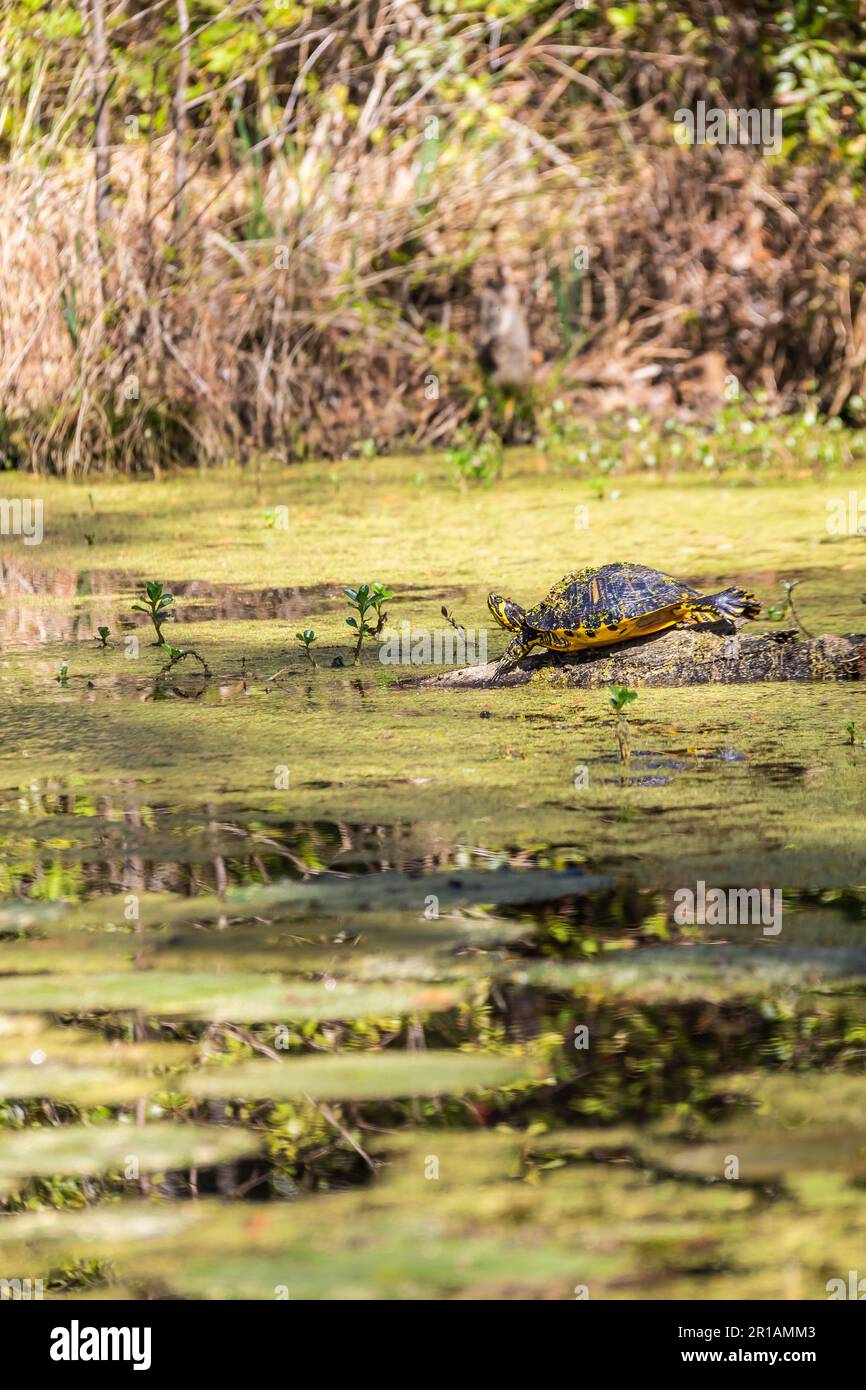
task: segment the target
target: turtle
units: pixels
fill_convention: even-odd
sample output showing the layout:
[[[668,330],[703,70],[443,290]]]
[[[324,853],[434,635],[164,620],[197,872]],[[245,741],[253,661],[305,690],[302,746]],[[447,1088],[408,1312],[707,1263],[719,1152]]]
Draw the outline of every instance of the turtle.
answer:
[[[735,585],[706,596],[682,580],[644,565],[618,562],[571,572],[556,583],[540,604],[528,611],[509,598],[490,592],[487,601],[491,614],[502,627],[515,634],[498,665],[493,679],[497,680],[537,644],[558,652],[572,653],[610,645],[654,634],[678,625],[722,624],[725,631],[735,632],[734,618],[758,618],[762,602],[751,593]]]

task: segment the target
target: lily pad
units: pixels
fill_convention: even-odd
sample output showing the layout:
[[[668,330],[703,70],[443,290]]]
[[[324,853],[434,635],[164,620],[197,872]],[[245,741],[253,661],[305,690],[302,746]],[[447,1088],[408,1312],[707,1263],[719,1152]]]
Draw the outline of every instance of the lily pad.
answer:
[[[613,952],[608,957],[586,962],[543,962],[509,972],[516,983],[552,990],[561,990],[602,999],[625,997],[647,1003],[696,999],[721,1002],[737,997],[759,996],[789,988],[813,989],[823,984],[866,980],[866,948],[830,948],[771,945],[739,946],[703,945],[653,948]]]
[[[81,977],[67,976],[3,977],[0,981],[0,1008],[77,1013],[104,1010],[140,1010],[148,1014],[170,1017],[205,1017],[213,1021],[273,1021],[346,1019],[366,1016],[393,1017],[403,1014],[437,1012],[453,1007],[460,1000],[460,991],[451,985],[383,984],[358,985],[351,982],[328,979],[322,982],[288,981],[248,974],[182,973],[131,970],[125,973]]]
[[[65,1125],[0,1133],[0,1184],[30,1176],[71,1175],[95,1175],[125,1165],[133,1158],[140,1173],[209,1165],[230,1160],[259,1148],[259,1137],[251,1131],[219,1126],[202,1126],[162,1123],[147,1126],[109,1123],[101,1125]]]
[[[440,1051],[401,1051],[392,1048],[382,1052],[364,1052],[330,1056],[305,1056],[284,1062],[260,1061],[219,1068],[211,1067],[178,1080],[174,1087],[197,1097],[254,1098],[285,1099],[307,1095],[322,1100],[368,1100],[417,1096],[456,1095],[483,1088],[494,1088],[526,1079],[531,1069],[526,1060],[519,1057]]]
[[[36,1097],[44,1097],[79,1105],[99,1105],[131,1101],[166,1084],[155,1079],[149,1081],[119,1069],[94,1066],[72,1066],[61,1063],[0,1066],[0,1097],[6,1100]]]

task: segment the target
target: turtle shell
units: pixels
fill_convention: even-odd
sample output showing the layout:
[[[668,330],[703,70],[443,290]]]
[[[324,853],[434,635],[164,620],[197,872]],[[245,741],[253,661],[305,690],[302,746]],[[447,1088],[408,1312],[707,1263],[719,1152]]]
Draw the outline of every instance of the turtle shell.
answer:
[[[698,591],[674,577],[646,566],[624,563],[615,563],[596,568],[588,568],[568,574],[555,584],[542,602],[527,613],[524,625],[539,632],[578,628],[590,631],[615,626],[678,603],[684,598],[698,596]]]

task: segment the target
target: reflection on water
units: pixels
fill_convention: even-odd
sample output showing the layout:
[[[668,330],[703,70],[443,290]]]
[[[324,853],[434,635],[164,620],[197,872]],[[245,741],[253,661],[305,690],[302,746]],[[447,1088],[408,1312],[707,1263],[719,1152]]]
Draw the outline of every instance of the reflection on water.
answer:
[[[331,820],[293,820],[262,812],[227,820],[223,812],[207,806],[191,810],[143,797],[134,783],[115,794],[85,791],[56,780],[0,792],[0,835],[10,844],[21,841],[20,826],[29,826],[39,847],[10,857],[0,872],[2,891],[20,896],[77,901],[106,892],[165,892],[184,896],[225,891],[226,887],[270,883],[284,878],[302,882],[323,874],[343,877],[396,872],[411,876],[463,870],[481,871],[546,869],[561,870],[584,864],[585,856],[578,847],[561,844],[492,851],[482,846],[433,840],[424,848],[424,836],[410,821],[387,824]],[[181,857],[164,857],[159,851],[168,846],[185,850]]]
[[[143,796],[137,782],[99,793],[58,779],[0,791],[0,892],[8,898],[74,903],[119,893],[155,893],[194,898],[277,884],[346,881],[385,875],[417,882],[417,901],[423,901],[425,879],[450,874],[453,886],[488,875],[490,887],[482,892],[503,920],[524,921],[551,933],[545,948],[575,939],[585,930],[621,941],[630,935],[640,937],[648,920],[652,925],[647,941],[690,937],[676,928],[677,891],[647,888],[620,874],[611,880],[611,886],[576,895],[551,892],[556,874],[588,870],[585,848],[565,842],[519,845],[497,850],[434,836],[409,820],[390,823],[323,819],[301,820],[259,811],[226,818],[223,808],[206,805],[187,807]],[[866,890],[794,888],[784,894],[788,910],[799,914],[799,926],[828,910],[854,923],[866,915]],[[514,907],[499,887],[502,873],[524,875],[539,888],[522,894]],[[710,917],[696,925],[715,939],[723,940]],[[604,864],[589,868],[593,884]]]
[[[47,641],[76,640],[95,636],[100,625],[111,629],[147,627],[146,618],[131,612],[131,604],[143,585],[143,577],[132,572],[107,569],[38,569],[16,554],[0,555],[0,643],[22,647],[36,646]],[[345,595],[340,584],[295,585],[244,589],[234,585],[196,581],[167,581],[163,588],[177,600],[172,609],[172,627],[212,621],[297,621],[312,612],[324,612],[346,605]],[[449,600],[462,596],[466,590],[457,587],[411,586],[402,591],[424,601]],[[33,601],[42,598],[58,601],[41,605]]]

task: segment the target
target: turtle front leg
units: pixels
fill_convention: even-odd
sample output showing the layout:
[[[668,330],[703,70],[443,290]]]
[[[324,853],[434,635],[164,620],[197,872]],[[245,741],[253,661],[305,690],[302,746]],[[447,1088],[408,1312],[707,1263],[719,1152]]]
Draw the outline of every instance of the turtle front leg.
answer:
[[[534,639],[528,639],[522,634],[517,634],[509,644],[496,667],[492,680],[493,685],[499,683],[507,672],[515,667],[522,657],[528,653],[534,644]]]

